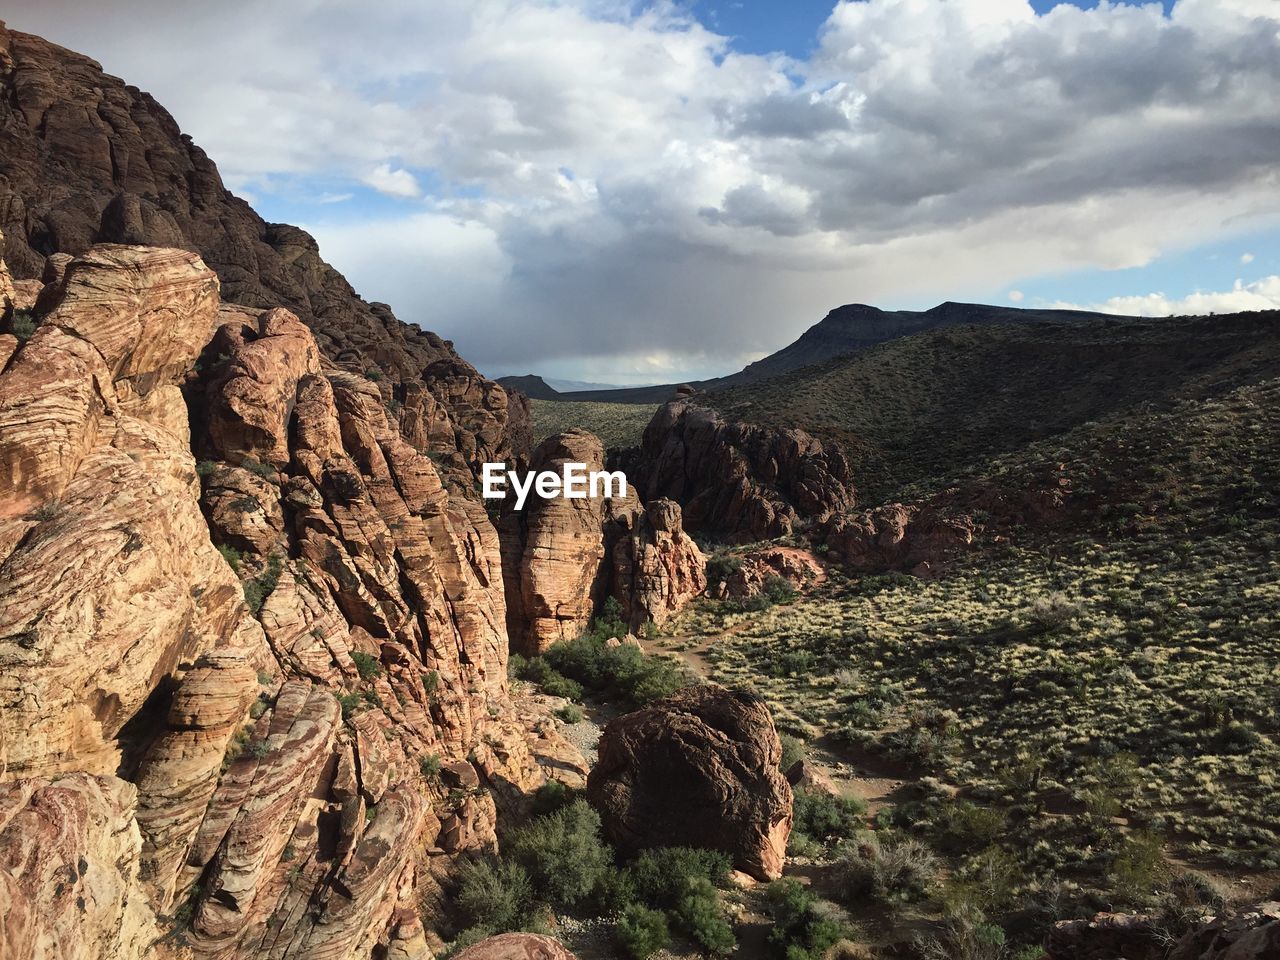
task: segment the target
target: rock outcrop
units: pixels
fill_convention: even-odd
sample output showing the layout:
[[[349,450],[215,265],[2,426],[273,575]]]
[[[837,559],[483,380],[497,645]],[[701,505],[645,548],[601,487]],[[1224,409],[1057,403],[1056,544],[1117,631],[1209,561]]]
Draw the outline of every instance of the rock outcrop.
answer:
[[[1048,960],[1110,960],[1121,957],[1131,960],[1267,960],[1280,955],[1280,903],[1269,902],[1205,920],[1170,946],[1160,918],[1142,914],[1100,913],[1090,920],[1060,921],[1052,928],[1045,947]]]
[[[514,510],[510,497],[500,524],[504,577],[507,587],[508,630],[516,651],[536,656],[558,641],[576,638],[587,629],[605,597],[614,596],[620,603],[630,627],[637,630],[649,622],[664,623],[705,587],[704,558],[684,529],[678,504],[660,499],[643,507],[629,483],[625,497],[541,498],[531,492],[523,510]],[[583,463],[587,471],[603,470],[605,452],[599,439],[584,430],[574,430],[546,439],[534,452],[528,469],[559,471],[564,463]]]
[[[509,933],[485,939],[468,947],[455,955],[456,960],[576,960],[575,956],[559,941],[549,936],[527,933]]]
[[[716,599],[748,600],[762,595],[769,591],[775,581],[785,584],[787,590],[794,592],[804,591],[824,581],[827,575],[821,563],[809,551],[786,547],[768,547],[733,556],[733,564],[723,577],[708,585],[708,594]]]
[[[792,790],[778,768],[782,750],[767,707],[752,695],[703,684],[609,722],[599,742],[599,760],[588,778],[587,797],[600,814],[608,837],[627,852],[654,846],[691,846],[722,850],[732,856],[735,867],[762,881],[780,877],[792,823]]]
[[[527,443],[528,407],[523,399],[513,400],[501,386],[483,378],[443,339],[397,320],[387,305],[363,302],[340,274],[321,259],[315,240],[297,227],[266,223],[249,205],[226,190],[215,165],[151,96],[107,74],[92,60],[35,37],[6,29],[0,22],[0,127],[6,147],[0,153],[0,227],[7,238],[3,252],[15,279],[41,279],[49,254],[80,255],[102,242],[184,248],[198,253],[222,281],[222,299],[256,310],[285,307],[312,330],[321,353],[343,369],[375,377],[382,400],[396,407],[405,438],[422,452],[432,451],[459,472],[458,492],[471,487],[460,479],[465,468],[518,455],[510,440]]]
[[[858,514],[835,517],[816,535],[848,569],[859,572],[880,572],[888,570],[906,570],[921,575],[938,572],[952,559],[970,546],[975,537],[975,522],[967,515],[946,516],[919,504],[906,505],[895,503]]]
[[[662,626],[682,610],[685,605],[706,589],[705,557],[683,528],[681,507],[671,500],[658,499],[648,503],[643,510],[623,519],[623,528],[612,550],[612,579],[609,593],[619,601],[623,617],[633,631],[649,623]]]
[[[34,959],[55,943],[65,956],[120,959],[142,956],[163,931],[180,936],[196,957],[342,957],[372,953],[425,958],[425,933],[407,904],[440,868],[431,861],[494,846],[497,803],[515,802],[546,779],[531,744],[552,762],[574,770],[567,743],[543,743],[507,698],[505,608],[496,533],[479,502],[450,495],[434,463],[405,439],[374,382],[332,364],[292,312],[221,306],[216,276],[190,251],[107,244],[52,266],[37,299],[34,334],[15,344],[0,376],[0,757],[0,907],[8,956]],[[459,792],[426,772],[431,756],[468,785]]]
[[[741,422],[725,422],[719,414],[687,398],[670,402],[657,412],[643,434],[641,476],[636,480],[646,501],[664,496],[681,504],[687,530],[716,533],[739,543],[789,536],[803,522],[820,522],[853,506],[855,498],[850,467],[842,452],[826,449],[820,441],[799,429],[772,430]]]
[[[504,576],[507,587],[508,628],[514,649],[529,655],[540,654],[557,641],[576,638],[587,629],[607,587],[609,568],[605,561],[624,526],[630,526],[641,509],[630,483],[625,497],[613,499],[594,497],[571,499],[558,496],[544,499],[531,492],[523,510],[516,510],[509,504],[500,523]],[[575,430],[546,439],[532,453],[530,471],[559,471],[564,463],[585,463],[587,471],[603,469],[604,451],[600,440],[584,430]]]

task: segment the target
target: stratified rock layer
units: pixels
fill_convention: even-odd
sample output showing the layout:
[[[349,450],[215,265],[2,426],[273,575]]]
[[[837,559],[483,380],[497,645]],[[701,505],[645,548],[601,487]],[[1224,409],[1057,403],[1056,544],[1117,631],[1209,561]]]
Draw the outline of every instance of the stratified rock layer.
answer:
[[[539,722],[516,711],[507,696],[505,610],[496,533],[478,502],[451,497],[433,463],[403,437],[375,383],[325,360],[306,325],[288,311],[221,306],[216,276],[188,251],[109,245],[51,266],[35,307],[36,331],[0,367],[0,757],[0,912],[7,957],[133,958],[171,927],[196,957],[346,958],[380,952],[407,960],[426,960],[426,934],[409,905],[442,868],[431,861],[494,846],[497,802],[514,802],[544,781],[538,756],[574,767],[568,745],[535,734]],[[459,797],[430,772],[439,761],[470,785]],[[72,937],[76,922],[92,935]]]
[[[587,796],[600,815],[609,838],[625,851],[661,846],[691,846],[722,850],[732,856],[735,867],[762,881],[780,877],[792,821],[792,790],[779,769],[781,745],[765,703],[750,695],[704,684],[687,689],[643,709],[609,722],[599,742],[599,759],[588,779]]]
[[[575,956],[559,941],[551,937],[528,933],[509,933],[485,939],[467,948],[455,955],[456,960],[576,960]]]
[[[0,22],[0,128],[6,146],[0,153],[0,225],[7,239],[3,253],[15,278],[41,278],[49,254],[80,255],[101,241],[180,248],[197,252],[222,281],[223,299],[255,309],[287,308],[313,330],[321,353],[350,372],[375,372],[384,401],[395,401],[406,438],[420,450],[444,455],[449,466],[474,472],[480,462],[513,456],[512,437],[527,444],[528,407],[459,358],[448,341],[398,321],[386,305],[363,302],[341,275],[321,259],[315,239],[294,226],[266,223],[247,203],[226,191],[215,165],[151,96],[104,73],[96,62],[39,38],[6,29]]]
[[[612,578],[610,592],[620,603],[623,617],[634,631],[649,623],[662,626],[682,610],[687,603],[701,594],[706,587],[706,561],[698,547],[683,529],[681,507],[674,501],[660,499],[649,502],[643,511],[626,518],[623,529],[612,549]]]
[[[855,499],[850,468],[842,452],[826,449],[820,441],[799,429],[772,430],[745,423],[725,422],[718,414],[685,398],[661,407],[645,430],[642,446],[642,475],[637,481],[644,499],[668,498],[682,504],[685,526],[691,531],[719,533],[742,543],[790,535],[802,521],[822,521],[853,506]]]

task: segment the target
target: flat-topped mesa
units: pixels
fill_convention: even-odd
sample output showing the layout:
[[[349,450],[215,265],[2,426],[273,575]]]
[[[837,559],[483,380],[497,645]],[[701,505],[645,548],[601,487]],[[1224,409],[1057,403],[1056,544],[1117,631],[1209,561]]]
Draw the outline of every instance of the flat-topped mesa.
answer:
[[[294,226],[266,223],[249,205],[226,190],[215,165],[151,96],[104,72],[96,62],[34,36],[8,30],[0,22],[0,127],[6,142],[0,154],[0,225],[6,237],[3,253],[16,280],[40,279],[49,254],[81,255],[102,241],[195,250],[222,281],[222,300],[255,309],[287,308],[313,331],[320,353],[335,365],[374,380],[383,403],[395,410],[403,434],[419,451],[435,453],[449,470],[455,492],[470,492],[470,476],[484,462],[506,460],[527,450],[528,404],[477,373],[444,339],[398,320],[386,305],[363,301],[342,276],[321,258],[314,238]]]

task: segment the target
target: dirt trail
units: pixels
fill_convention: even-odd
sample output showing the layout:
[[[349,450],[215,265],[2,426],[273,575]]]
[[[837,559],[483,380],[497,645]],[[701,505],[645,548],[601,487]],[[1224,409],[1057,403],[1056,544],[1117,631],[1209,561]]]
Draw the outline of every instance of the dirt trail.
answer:
[[[818,771],[831,780],[841,794],[865,802],[871,815],[898,801],[900,793],[913,779],[906,769],[827,735],[806,743],[807,755]],[[701,679],[712,680],[714,669],[709,656],[713,647],[747,628],[749,623],[744,621],[716,634],[705,636],[681,635],[640,640],[646,654],[674,657]]]

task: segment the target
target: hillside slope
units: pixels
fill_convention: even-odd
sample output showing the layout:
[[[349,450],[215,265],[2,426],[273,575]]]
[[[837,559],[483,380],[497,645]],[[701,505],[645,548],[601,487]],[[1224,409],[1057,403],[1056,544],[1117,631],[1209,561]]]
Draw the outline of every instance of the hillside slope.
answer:
[[[1165,404],[1180,398],[1204,397],[1280,375],[1280,312],[1208,317],[1146,319],[1114,318],[955,327],[931,330],[781,376],[700,396],[696,400],[728,418],[771,427],[799,427],[838,446],[850,460],[861,504],[906,495],[913,484],[946,485],[973,466],[1085,423],[1147,404]]]
[[[458,356],[450,342],[398,320],[387,305],[362,301],[342,275],[321,259],[314,238],[294,226],[266,223],[246,202],[227,191],[213,162],[153,97],[104,72],[95,61],[37,37],[6,29],[0,21],[0,227],[5,235],[4,257],[15,280],[40,278],[48,254],[81,255],[98,241],[191,249],[219,276],[224,301],[261,309],[285,306],[310,327],[324,356],[350,372],[372,374],[407,437],[421,450],[455,455],[459,467],[508,458],[513,446],[528,444],[527,419],[520,403],[510,410],[507,393]]]

